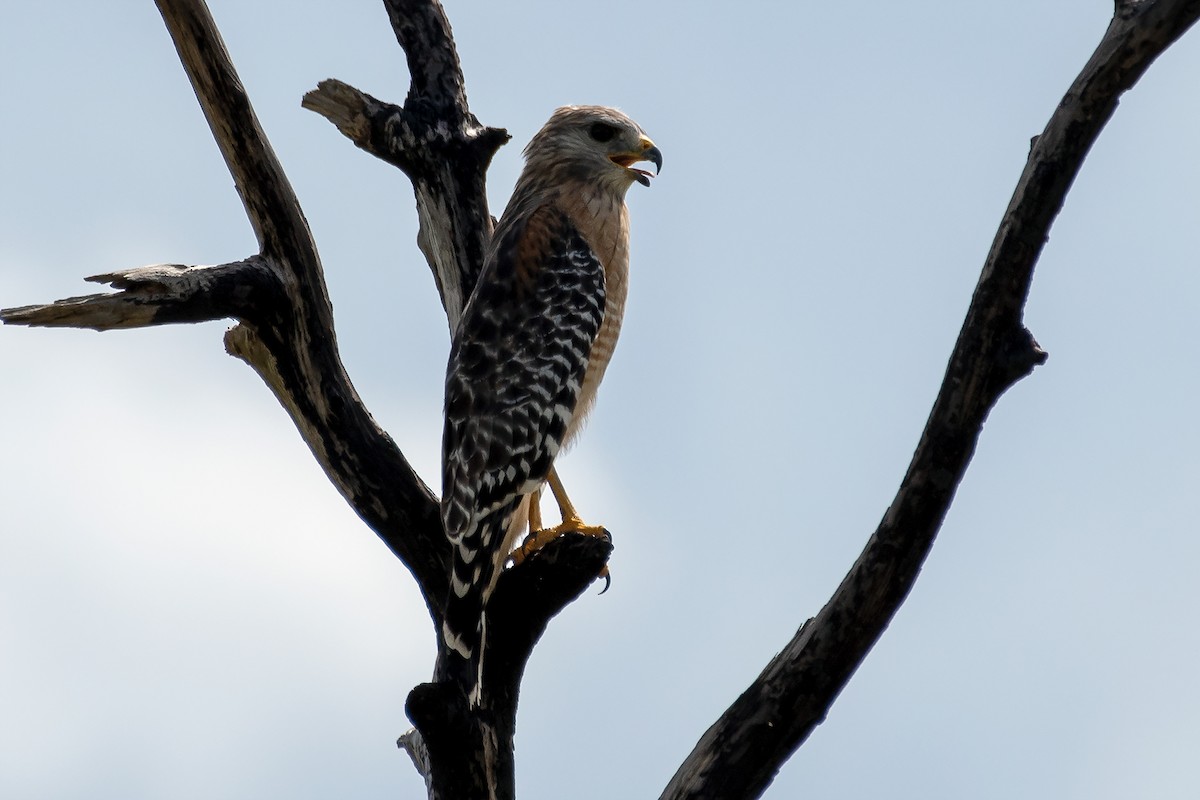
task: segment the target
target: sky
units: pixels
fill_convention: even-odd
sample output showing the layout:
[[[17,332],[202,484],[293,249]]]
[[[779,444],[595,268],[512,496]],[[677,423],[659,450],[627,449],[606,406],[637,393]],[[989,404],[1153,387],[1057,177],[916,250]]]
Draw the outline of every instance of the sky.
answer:
[[[707,727],[832,593],[892,500],[934,398],[988,247],[1036,135],[1105,31],[1111,2],[897,3],[567,3],[447,1],[475,114],[514,135],[492,164],[488,193],[498,214],[520,169],[520,150],[558,104],[616,104],[638,121],[665,153],[661,177],[631,191],[633,274],[623,336],[588,428],[559,470],[584,518],[613,532],[612,590],[587,593],[553,622],[526,671],[516,739],[520,798],[655,798]],[[403,700],[432,671],[433,632],[411,576],[340,499],[261,380],[222,349],[225,322],[121,332],[0,328],[0,797],[40,799],[423,797],[423,784],[394,740],[408,728]],[[810,740],[790,759],[764,797],[1195,798],[1200,730],[1196,490],[1200,479],[1197,337],[1200,38],[1190,32],[1126,96],[1085,164],[1039,262],[1025,320],[1050,360],[1001,398],[915,590]],[[0,31],[0,307],[95,292],[84,276],[159,262],[222,264],[255,252],[253,233],[152,2],[14,5]],[[322,118],[300,108],[300,96],[328,76],[401,103],[409,78],[380,2],[212,1],[210,5],[263,125],[294,185],[323,256],[343,360],[366,403],[429,484],[436,487],[447,326],[416,238],[412,188],[400,172],[356,149]]]

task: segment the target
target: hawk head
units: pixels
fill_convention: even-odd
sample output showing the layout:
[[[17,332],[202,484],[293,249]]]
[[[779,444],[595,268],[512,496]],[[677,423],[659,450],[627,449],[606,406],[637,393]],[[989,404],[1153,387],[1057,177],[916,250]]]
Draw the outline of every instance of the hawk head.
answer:
[[[530,142],[524,151],[527,162],[526,173],[545,175],[555,180],[570,179],[600,182],[623,194],[634,181],[649,186],[651,173],[633,166],[641,161],[655,164],[655,175],[661,169],[662,154],[652,141],[632,119],[616,109],[599,106],[566,106],[556,110],[549,120]]]

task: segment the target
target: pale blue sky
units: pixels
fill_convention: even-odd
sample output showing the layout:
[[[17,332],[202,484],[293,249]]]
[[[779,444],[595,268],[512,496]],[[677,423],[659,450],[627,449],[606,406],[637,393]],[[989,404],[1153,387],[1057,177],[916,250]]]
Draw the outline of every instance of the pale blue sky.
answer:
[[[933,399],[977,275],[1030,144],[1107,26],[1111,2],[891,3],[494,3],[447,0],[476,114],[515,136],[495,159],[489,190],[498,213],[519,168],[520,149],[557,104],[617,104],[640,122],[666,155],[661,178],[632,192],[634,271],[625,332],[589,429],[560,468],[584,516],[614,531],[613,590],[585,596],[553,623],[527,670],[517,740],[521,798],[655,798],[696,740],[835,587],[891,501]],[[432,631],[409,575],[340,500],[259,378],[221,349],[222,323],[127,332],[0,330],[0,798],[67,799],[421,797],[422,783],[393,742],[407,727],[403,699],[432,669]],[[1200,40],[1190,33],[1127,96],[1084,168],[1040,262],[1026,320],[1051,359],[1001,400],[915,592],[806,746],[786,765],[766,797],[1194,798],[1199,790],[1198,590],[1197,255]],[[89,293],[83,276],[155,262],[222,263],[253,252],[253,235],[152,2],[71,3],[14,6],[0,29],[0,306]],[[298,192],[326,263],[343,357],[360,392],[428,482],[436,486],[446,324],[415,238],[412,190],[401,173],[359,151],[298,99],[326,76],[400,103],[408,75],[379,2],[218,1],[210,4],[259,115]]]

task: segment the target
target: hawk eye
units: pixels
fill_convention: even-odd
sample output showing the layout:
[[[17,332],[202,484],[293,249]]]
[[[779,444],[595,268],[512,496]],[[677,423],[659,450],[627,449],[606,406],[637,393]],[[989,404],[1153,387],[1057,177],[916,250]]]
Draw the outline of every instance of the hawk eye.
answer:
[[[610,141],[617,134],[617,128],[607,123],[601,122],[594,122],[589,129],[589,135],[594,140],[602,143]]]

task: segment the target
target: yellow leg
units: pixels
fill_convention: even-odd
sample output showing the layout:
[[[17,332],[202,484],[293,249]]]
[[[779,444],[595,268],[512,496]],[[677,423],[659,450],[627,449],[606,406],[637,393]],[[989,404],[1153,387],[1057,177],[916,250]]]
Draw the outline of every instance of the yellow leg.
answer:
[[[603,528],[598,526],[587,526],[581,519],[568,497],[555,469],[551,468],[547,480],[559,508],[563,521],[554,529],[560,533],[567,532],[578,532],[588,535],[601,536],[605,535]]]
[[[540,487],[528,497],[529,506],[527,518],[530,533],[542,529],[541,509],[540,503],[542,490]]]

